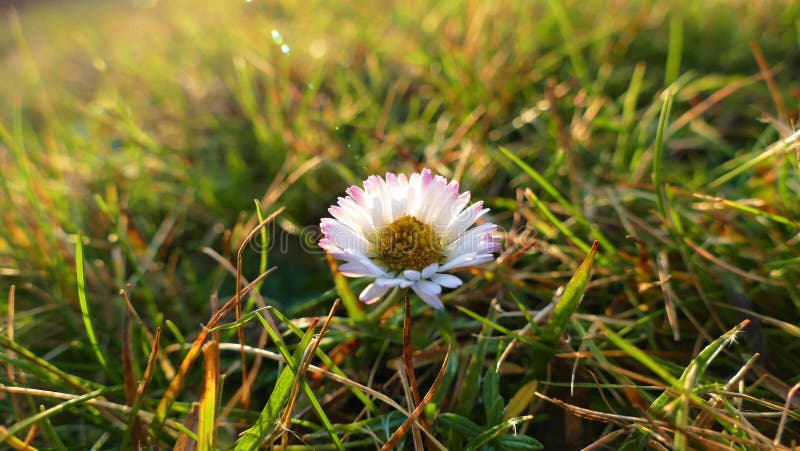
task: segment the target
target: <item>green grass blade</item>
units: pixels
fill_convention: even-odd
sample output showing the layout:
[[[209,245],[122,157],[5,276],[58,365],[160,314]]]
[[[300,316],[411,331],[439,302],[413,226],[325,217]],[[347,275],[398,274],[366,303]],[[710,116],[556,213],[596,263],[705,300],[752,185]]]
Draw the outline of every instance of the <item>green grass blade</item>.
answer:
[[[664,139],[665,131],[669,118],[672,102],[672,91],[667,91],[665,94],[666,98],[663,102],[659,118],[654,151],[652,171],[652,178],[656,193],[656,205],[658,213],[667,221],[670,217],[667,212],[666,195],[666,188],[664,180]]]
[[[683,19],[680,15],[680,11],[678,8],[670,19],[669,30],[669,40],[667,58],[665,67],[664,84],[665,87],[673,83],[678,77],[680,73],[681,60],[683,45],[683,40],[684,30]]]
[[[274,430],[279,420],[281,412],[289,399],[298,369],[297,363],[301,360],[313,337],[315,331],[309,328],[298,345],[293,355],[286,359],[287,366],[281,372],[276,382],[275,387],[262,411],[254,425],[243,433],[236,443],[235,449],[240,451],[257,449],[264,438]]]
[[[476,320],[485,326],[489,327],[501,333],[510,338],[515,338],[522,342],[531,346],[540,351],[551,352],[552,348],[538,341],[534,340],[527,336],[519,334],[503,326],[472,311],[462,306],[456,306],[457,309],[466,315]]]
[[[490,336],[491,338],[491,328],[488,323],[484,323],[478,340],[475,346],[475,350],[468,363],[467,371],[462,385],[458,388],[459,398],[454,410],[458,414],[466,416],[471,414],[474,404],[477,400],[479,389],[481,375],[483,374],[485,358]],[[493,310],[490,310],[489,317],[485,319],[490,323]]]
[[[324,352],[319,347],[316,351],[316,355],[330,371],[339,376],[347,377],[343,370]],[[351,392],[367,407],[370,412],[377,413],[378,411],[376,406],[368,396],[362,392],[354,388],[350,388]],[[278,319],[290,329],[293,333],[299,337],[303,337],[303,332],[296,326],[284,315],[276,309],[271,310]],[[267,324],[262,318],[259,318],[263,324]]]
[[[49,417],[44,417],[39,423],[42,427],[48,439],[52,444],[55,449],[61,451],[67,451],[67,449],[63,442],[58,435],[50,421]],[[43,405],[39,405],[39,409],[40,413],[44,413],[47,409]]]
[[[578,209],[561,194],[548,180],[532,167],[504,147],[500,147],[498,150],[520,168],[529,176],[548,194],[555,199],[558,204],[565,208],[570,215],[579,223],[591,231],[592,234],[611,255],[616,255],[617,252],[615,247],[596,227],[589,223],[579,209]],[[588,252],[588,244],[583,251]]]
[[[678,380],[674,380],[670,383],[674,386],[677,385],[682,387],[685,383],[688,377],[692,377],[695,381],[704,375],[708,367],[724,348],[735,341],[736,337],[748,324],[750,320],[745,320],[710,343],[689,363]],[[662,409],[672,398],[664,391],[651,405],[651,409],[656,410]]]
[[[84,267],[83,235],[79,233],[76,240],[76,254],[75,259],[79,300],[82,317],[89,342],[92,349],[97,360],[107,372],[109,371],[108,360],[104,352],[99,345],[93,324],[86,292],[86,287]]]
[[[672,386],[677,386],[678,380],[670,372],[643,351],[627,341],[627,340],[604,325],[600,323],[603,330],[607,338],[615,345],[657,375],[668,384]]]
[[[24,419],[7,428],[4,434],[0,434],[0,444],[9,436],[15,435],[34,424],[51,417],[56,414],[60,413],[69,408],[83,403],[89,400],[114,392],[121,390],[121,387],[104,387],[69,400]]]
[[[588,254],[566,286],[560,300],[556,305],[548,323],[543,332],[543,336],[548,343],[555,345],[560,338],[567,324],[572,316],[577,310],[583,297],[586,287],[591,277],[592,267],[599,244],[595,241]]]
[[[588,253],[591,248],[586,242],[581,239],[560,221],[555,216],[539,198],[530,189],[526,189],[524,195],[532,203],[539,213],[549,222],[562,234],[573,243],[582,251]]]
[[[636,105],[640,94],[645,73],[646,67],[642,62],[635,66],[623,103],[622,122],[623,129],[618,134],[613,160],[613,167],[617,168],[621,168],[625,167],[625,163],[629,158],[628,151],[630,144],[630,137],[635,124]]]
[[[501,423],[486,430],[471,440],[465,450],[466,451],[476,451],[483,448],[486,445],[493,440],[501,436],[507,430],[514,428],[518,425],[531,420],[534,416],[531,415],[527,416],[517,417],[506,420]],[[530,449],[541,449],[541,443],[540,446],[532,448]]]
[[[575,33],[570,20],[570,16],[561,0],[547,0],[555,18],[574,71],[576,76],[580,80],[584,87],[588,88],[591,84],[587,67],[582,51],[578,44],[577,34]]]

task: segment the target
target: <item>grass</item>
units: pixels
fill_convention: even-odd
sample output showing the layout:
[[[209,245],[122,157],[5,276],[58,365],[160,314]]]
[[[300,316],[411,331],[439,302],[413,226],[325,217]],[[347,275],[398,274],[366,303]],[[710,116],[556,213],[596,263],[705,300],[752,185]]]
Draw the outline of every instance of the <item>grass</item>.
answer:
[[[798,110],[800,57],[800,5],[795,2],[570,1],[498,2],[303,2],[99,2],[87,0],[68,4],[37,2],[3,16],[0,34],[0,311],[6,319],[0,329],[0,440],[13,449],[201,448],[373,449],[385,446],[412,449],[769,449],[797,447],[800,440],[800,327]],[[344,278],[316,247],[319,219],[347,186],[384,171],[410,172],[425,167],[454,179],[493,209],[490,218],[504,230],[504,250],[493,263],[459,273],[466,285],[444,295],[445,311],[433,311],[416,298],[387,307],[359,305],[355,297],[367,281]]]

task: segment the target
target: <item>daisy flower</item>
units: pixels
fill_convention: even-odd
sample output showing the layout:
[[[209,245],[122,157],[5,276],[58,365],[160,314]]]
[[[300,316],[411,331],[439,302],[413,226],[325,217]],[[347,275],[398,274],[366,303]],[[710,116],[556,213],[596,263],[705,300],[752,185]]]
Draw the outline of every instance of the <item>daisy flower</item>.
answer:
[[[459,193],[459,184],[455,181],[448,182],[443,176],[433,176],[428,168],[419,173],[414,173],[409,177],[388,172],[385,177],[371,176],[363,183],[363,187],[352,186],[346,190],[347,197],[339,197],[337,204],[328,209],[333,218],[323,218],[320,225],[323,236],[318,245],[335,258],[345,262],[338,267],[344,276],[376,278],[360,294],[359,299],[366,303],[377,302],[391,287],[411,288],[423,301],[437,309],[444,308],[439,296],[443,288],[454,288],[463,284],[459,277],[444,273],[458,268],[486,263],[494,259],[493,253],[500,250],[499,237],[492,235],[498,227],[490,222],[472,228],[476,220],[488,212],[480,201],[468,206],[470,192]]]

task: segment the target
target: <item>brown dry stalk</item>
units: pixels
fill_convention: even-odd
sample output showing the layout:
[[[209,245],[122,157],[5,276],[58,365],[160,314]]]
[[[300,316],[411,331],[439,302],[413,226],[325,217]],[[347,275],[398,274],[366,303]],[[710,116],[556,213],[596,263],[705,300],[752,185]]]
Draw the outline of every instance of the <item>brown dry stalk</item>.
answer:
[[[423,399],[409,415],[407,419],[403,423],[392,435],[386,443],[382,446],[381,451],[387,451],[393,449],[407,432],[411,425],[415,423],[423,411],[425,406],[429,403],[435,394],[445,374],[450,354],[450,350],[448,347],[448,351],[445,357],[439,372],[431,387]]]

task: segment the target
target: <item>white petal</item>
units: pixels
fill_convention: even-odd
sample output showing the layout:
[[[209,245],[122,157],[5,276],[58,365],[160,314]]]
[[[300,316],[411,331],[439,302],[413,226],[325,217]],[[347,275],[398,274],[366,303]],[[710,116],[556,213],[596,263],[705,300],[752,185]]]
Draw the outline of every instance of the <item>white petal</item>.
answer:
[[[340,265],[338,268],[342,275],[349,277],[385,277],[387,276],[386,272],[369,259],[365,257],[361,257]]]
[[[494,260],[494,254],[477,254],[472,252],[453,258],[440,268],[440,271],[445,271],[465,267],[480,265]]]
[[[398,286],[402,288],[407,288],[415,282],[408,280],[404,278],[380,278],[375,281],[376,284],[383,286],[389,287],[393,287]]]
[[[455,288],[463,284],[462,280],[455,276],[448,274],[436,274],[431,279],[433,282],[446,288]]]
[[[482,209],[483,204],[480,200],[465,209],[453,219],[447,227],[446,234],[446,242],[449,243],[461,236],[475,221],[489,211],[489,209]]]
[[[360,293],[359,298],[362,302],[369,304],[376,302],[388,291],[389,287],[381,286],[373,283],[369,285]]]
[[[423,269],[421,273],[422,278],[427,279],[428,279],[436,273],[439,267],[439,263],[432,263]]]
[[[454,241],[447,246],[445,250],[448,255],[462,254],[468,252],[479,252],[480,248],[485,247],[484,244],[493,240],[492,234],[497,228],[496,224],[488,223],[476,227],[467,231]]]
[[[418,296],[426,303],[437,309],[441,309],[445,307],[437,295],[441,292],[441,287],[435,283],[423,281],[420,281],[411,286],[411,287]]]
[[[453,192],[452,189],[448,188],[447,180],[440,176],[436,176],[430,186],[423,194],[423,206],[420,210],[418,219],[427,224],[434,226],[436,225],[436,221],[442,211],[446,211],[455,201],[458,195],[457,191]]]
[[[485,263],[492,260],[494,256],[490,254],[478,254],[474,252],[470,252],[455,256],[446,262],[444,265],[440,267],[439,271],[445,271],[453,269]]]
[[[449,225],[455,217],[457,217],[463,210],[470,198],[470,194],[468,191],[459,195],[457,191],[453,194],[457,195],[454,199],[449,199],[446,205],[442,208],[434,222],[436,229],[441,235],[445,235]]]
[[[364,209],[358,205],[351,199],[344,199],[340,198],[339,205],[331,206],[328,210],[331,215],[336,219],[349,227],[355,231],[363,234],[364,229],[371,225],[371,219]]]
[[[322,218],[320,225],[322,232],[330,243],[338,248],[356,255],[363,255],[369,250],[369,244],[365,237],[339,221],[329,218]]]
[[[355,202],[366,209],[371,208],[372,204],[372,200],[367,194],[364,190],[357,186],[352,186],[345,190],[345,191]]]
[[[405,278],[411,281],[415,281],[419,280],[421,275],[419,271],[413,270],[404,270],[402,273]]]

